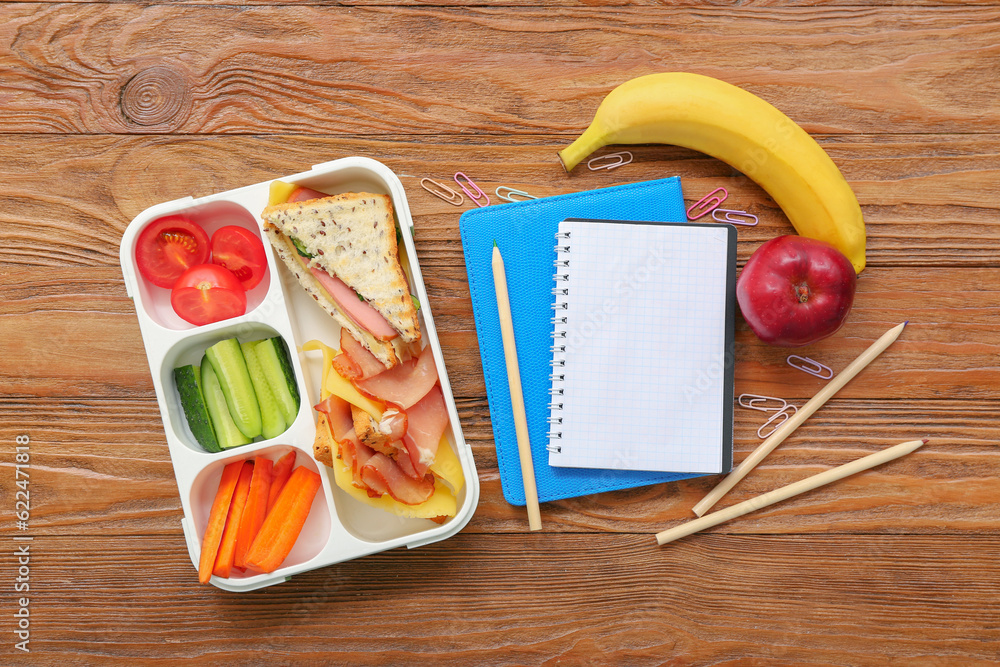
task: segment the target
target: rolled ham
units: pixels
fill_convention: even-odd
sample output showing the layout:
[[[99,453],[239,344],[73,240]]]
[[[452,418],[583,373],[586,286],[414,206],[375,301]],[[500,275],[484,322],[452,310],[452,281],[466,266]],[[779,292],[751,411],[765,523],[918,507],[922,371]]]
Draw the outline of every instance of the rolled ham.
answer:
[[[376,453],[361,467],[361,477],[365,484],[373,490],[383,493],[387,493],[398,502],[409,505],[416,505],[426,501],[434,492],[434,480],[432,475],[428,475],[419,480],[415,480],[405,475],[391,458],[381,453]]]
[[[340,339],[341,353],[347,357],[358,376],[353,377],[340,373],[351,380],[362,380],[386,372],[386,367],[360,343],[344,329],[342,329]],[[336,358],[334,362],[336,368]]]

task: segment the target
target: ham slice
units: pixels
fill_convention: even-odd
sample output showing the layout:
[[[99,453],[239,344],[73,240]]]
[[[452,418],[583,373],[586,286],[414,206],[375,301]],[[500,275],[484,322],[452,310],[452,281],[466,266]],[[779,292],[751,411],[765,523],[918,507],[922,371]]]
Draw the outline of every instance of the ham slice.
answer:
[[[407,410],[407,430],[403,440],[417,475],[424,475],[435,458],[439,443],[449,420],[447,408],[440,386],[436,385],[419,402]]]
[[[342,352],[334,357],[332,361],[332,365],[335,371],[343,377],[349,380],[361,379],[363,374],[361,369],[346,353]],[[342,335],[346,333],[346,329],[342,329]]]
[[[350,403],[336,395],[332,394],[313,408],[326,415],[334,438],[338,443],[343,441],[347,436],[348,432],[354,433],[354,424]]]
[[[305,201],[313,199],[324,198],[330,195],[311,189],[300,186],[295,188],[289,197],[288,202],[294,202]]]
[[[344,376],[352,380],[372,377],[385,371],[386,367],[361,344],[345,330],[341,329],[340,347],[343,354],[352,362],[358,373],[357,377]]]
[[[361,392],[376,400],[392,403],[406,410],[420,401],[438,381],[438,377],[431,347],[427,346],[421,352],[419,357],[400,364],[375,376],[353,383]]]
[[[361,478],[370,489],[382,493],[387,493],[398,502],[409,505],[417,505],[427,500],[434,493],[434,480],[432,475],[428,475],[419,480],[415,480],[405,475],[392,459],[382,453],[375,453],[365,464],[361,469]]]
[[[392,328],[383,316],[369,304],[359,298],[356,292],[341,280],[316,267],[309,267],[310,271],[345,314],[360,327],[365,329],[380,341],[387,341],[398,336],[398,332]]]

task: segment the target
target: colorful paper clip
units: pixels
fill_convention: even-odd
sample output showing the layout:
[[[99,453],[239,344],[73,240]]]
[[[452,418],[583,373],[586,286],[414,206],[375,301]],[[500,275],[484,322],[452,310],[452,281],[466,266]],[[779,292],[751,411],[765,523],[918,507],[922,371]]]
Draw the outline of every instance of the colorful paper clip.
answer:
[[[759,438],[766,439],[776,432],[780,426],[786,422],[791,416],[797,412],[797,407],[791,404],[787,404],[782,408],[775,412],[759,428],[757,432]],[[783,415],[783,417],[770,431],[763,433],[764,429],[770,425]]]
[[[822,379],[831,379],[834,375],[831,368],[810,358],[797,355],[789,355],[786,360],[788,364],[792,367]]]
[[[716,208],[712,212],[713,219],[719,222],[724,222],[737,225],[754,226],[758,225],[758,217],[745,211]],[[723,217],[719,217],[720,213],[725,214]]]
[[[604,169],[609,170],[631,163],[633,159],[632,153],[628,151],[620,151],[622,152],[613,153],[593,158],[588,161],[587,165],[590,170],[595,171]],[[614,161],[602,165],[601,162],[609,159]]]
[[[461,188],[466,195],[480,207],[488,206],[490,202],[488,195],[480,189],[481,188],[465,174],[461,172],[457,172],[454,176],[455,181]],[[473,194],[466,186],[467,183],[478,194]],[[460,177],[466,181],[463,183]],[[485,203],[481,202],[485,199]]]
[[[712,191],[694,204],[687,210],[687,216],[689,220],[696,220],[718,208],[728,197],[728,191],[723,187],[719,187]],[[722,193],[720,196],[715,193]]]
[[[741,407],[760,411],[769,412],[779,411],[788,405],[788,402],[780,398],[745,393],[738,396],[738,402]],[[781,404],[773,407],[767,405],[767,401],[773,401]]]
[[[424,177],[420,182],[421,186],[427,191],[433,195],[455,206],[460,206],[464,200],[463,195],[453,190],[447,186],[430,178]],[[427,183],[433,184],[433,188],[427,185]]]
[[[499,198],[509,202],[523,201],[525,199],[536,199],[538,198],[525,192],[506,186],[498,186],[495,191],[496,196]],[[518,199],[514,198],[515,195],[524,198],[522,199]],[[502,189],[507,194],[501,194]]]

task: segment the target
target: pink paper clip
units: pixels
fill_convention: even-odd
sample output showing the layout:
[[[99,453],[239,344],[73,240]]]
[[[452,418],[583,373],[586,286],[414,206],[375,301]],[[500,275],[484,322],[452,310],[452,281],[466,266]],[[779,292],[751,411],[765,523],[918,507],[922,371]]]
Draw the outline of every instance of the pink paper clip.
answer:
[[[775,433],[791,416],[797,412],[796,405],[788,404],[781,409],[775,412],[759,428],[757,433],[759,438],[766,439]],[[783,417],[770,431],[763,433],[764,429],[780,418],[778,417]]]
[[[712,211],[713,219],[720,222],[724,222],[737,225],[754,226],[758,225],[758,220],[757,216],[744,211],[717,208]],[[720,213],[726,214],[722,217],[718,217]]]
[[[455,181],[470,199],[476,203],[480,207],[488,206],[490,202],[488,195],[480,189],[478,185],[473,182],[467,175],[461,172],[457,172],[454,176]],[[466,186],[466,182],[477,194],[473,194]],[[460,177],[466,181],[463,183]],[[486,200],[483,204],[481,200]]]
[[[727,199],[728,195],[728,191],[723,187],[718,187],[690,207],[687,211],[687,216],[689,220],[696,220],[713,211]],[[721,196],[715,196],[721,191]]]
[[[785,361],[792,367],[812,375],[821,379],[830,379],[834,376],[831,368],[810,358],[797,355],[789,355]]]

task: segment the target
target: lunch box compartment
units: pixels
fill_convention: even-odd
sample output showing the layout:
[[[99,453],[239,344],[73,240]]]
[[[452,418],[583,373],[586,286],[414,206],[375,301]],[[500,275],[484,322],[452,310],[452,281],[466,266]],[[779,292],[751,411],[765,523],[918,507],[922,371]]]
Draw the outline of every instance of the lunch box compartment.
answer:
[[[204,330],[187,337],[173,346],[165,356],[161,368],[160,383],[163,388],[168,418],[166,425],[183,445],[198,453],[210,454],[199,444],[190,431],[173,375],[174,368],[191,364],[200,365],[207,348],[222,340],[237,338],[240,343],[275,337],[282,335],[270,326],[256,322],[244,321],[209,330]],[[281,440],[289,431],[299,431],[299,425],[310,419],[311,406],[306,397],[302,373],[293,344],[282,336],[290,352],[289,357],[295,372],[300,396],[300,406],[295,421],[281,434],[272,440]],[[210,453],[216,456],[222,456],[229,452],[237,452],[250,445],[244,445],[219,453]]]
[[[309,453],[297,447],[274,445],[255,451],[249,456],[237,448],[226,452],[226,458],[214,460],[199,472],[191,487],[189,504],[192,509],[192,519],[199,550],[207,525],[210,512],[225,466],[230,463],[262,456],[274,462],[289,451],[296,449],[296,467],[304,465],[315,472],[322,474]],[[303,528],[294,546],[280,568],[265,576],[272,577],[307,563],[317,557],[328,544],[331,534],[331,516],[327,497],[322,488],[317,493]],[[234,568],[229,579],[238,580],[262,575],[252,570],[242,574]]]
[[[184,215],[203,228],[210,240],[215,231],[224,226],[233,225],[243,227],[261,238],[261,230],[253,214],[240,204],[232,201],[218,200],[149,217],[137,231],[130,244],[129,253],[134,266],[135,244],[141,231],[146,225],[163,216],[175,213]],[[135,274],[139,295],[138,301],[151,320],[163,328],[180,331],[198,328],[182,319],[174,310],[170,302],[171,290],[154,285],[145,279],[135,267]],[[250,314],[265,301],[271,284],[273,271],[273,262],[269,261],[269,266],[261,282],[247,293],[247,307],[246,314]],[[269,245],[265,239],[261,239],[266,249]]]

